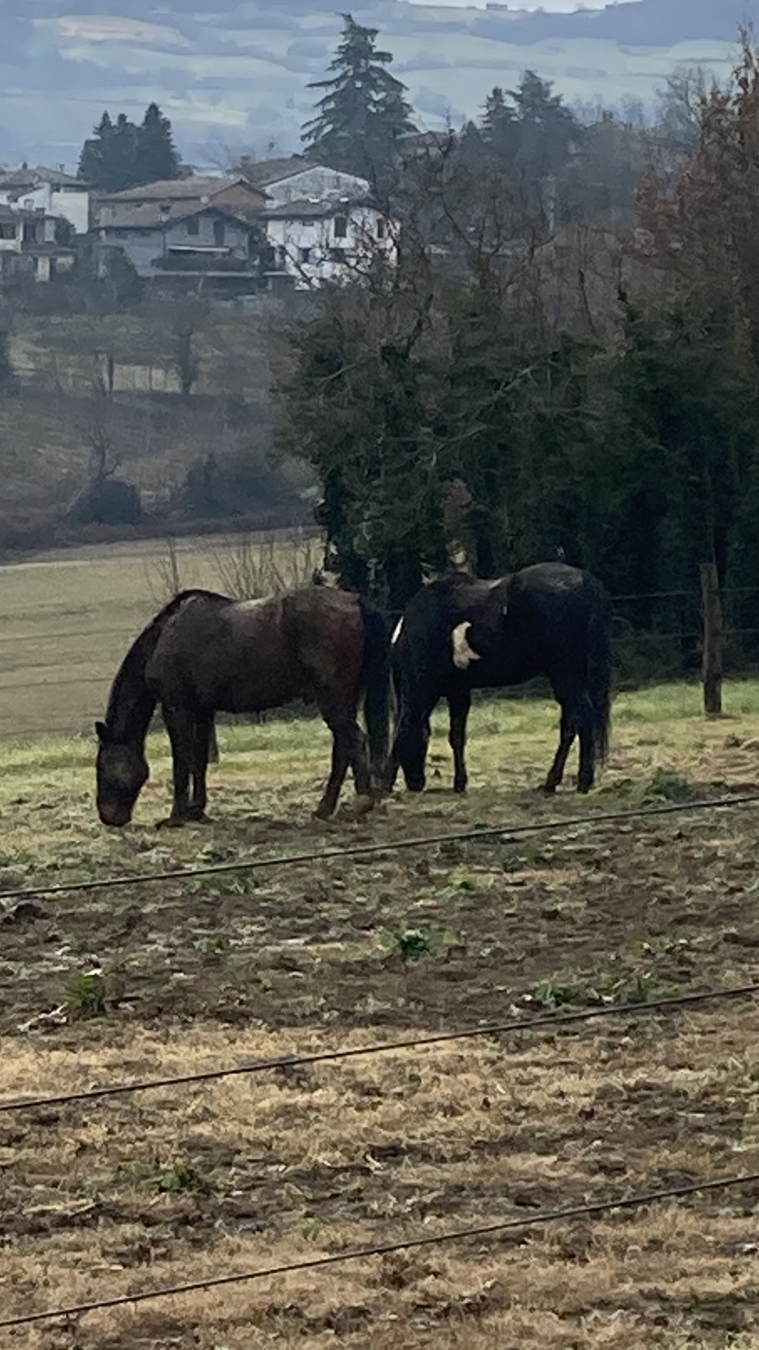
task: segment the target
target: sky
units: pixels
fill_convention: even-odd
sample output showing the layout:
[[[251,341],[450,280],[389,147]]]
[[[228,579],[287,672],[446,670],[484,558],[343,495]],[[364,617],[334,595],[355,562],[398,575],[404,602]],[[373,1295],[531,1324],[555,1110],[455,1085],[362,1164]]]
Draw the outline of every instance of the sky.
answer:
[[[583,0],[582,5],[576,0],[510,0],[509,4],[503,6],[518,12],[531,12],[541,9],[550,13],[571,13],[579,9],[602,9],[614,0]],[[486,9],[488,0],[408,0],[412,4],[433,4],[437,7],[474,8]]]

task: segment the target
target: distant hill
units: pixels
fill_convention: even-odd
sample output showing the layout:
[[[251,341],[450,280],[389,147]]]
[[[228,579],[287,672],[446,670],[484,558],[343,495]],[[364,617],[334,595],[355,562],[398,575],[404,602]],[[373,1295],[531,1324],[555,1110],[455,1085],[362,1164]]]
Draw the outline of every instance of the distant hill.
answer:
[[[67,0],[0,0],[0,159],[75,164],[80,145],[105,106],[135,115],[156,97],[172,119],[183,153],[206,163],[223,160],[229,148],[265,154],[273,142],[281,153],[297,147],[299,128],[313,104],[306,83],[323,75],[340,28],[340,16],[323,0],[167,0],[160,8],[141,0]],[[756,0],[624,0],[600,10],[562,14],[517,12],[500,5],[471,9],[410,3],[406,0],[362,0],[352,8],[355,18],[380,28],[384,45],[394,52],[396,71],[407,84],[421,125],[431,128],[477,114],[487,92],[496,82],[510,88],[528,65],[552,80],[568,101],[601,102],[610,107],[631,96],[649,103],[674,67],[703,64],[721,77],[730,71],[739,21],[759,8]]]

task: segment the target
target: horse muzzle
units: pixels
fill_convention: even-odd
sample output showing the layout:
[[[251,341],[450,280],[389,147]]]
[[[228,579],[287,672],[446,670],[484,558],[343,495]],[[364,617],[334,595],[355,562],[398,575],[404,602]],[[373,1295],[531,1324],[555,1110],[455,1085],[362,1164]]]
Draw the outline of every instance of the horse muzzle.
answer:
[[[131,821],[132,810],[131,806],[111,800],[99,800],[97,804],[100,820],[104,825],[114,827],[123,827]]]

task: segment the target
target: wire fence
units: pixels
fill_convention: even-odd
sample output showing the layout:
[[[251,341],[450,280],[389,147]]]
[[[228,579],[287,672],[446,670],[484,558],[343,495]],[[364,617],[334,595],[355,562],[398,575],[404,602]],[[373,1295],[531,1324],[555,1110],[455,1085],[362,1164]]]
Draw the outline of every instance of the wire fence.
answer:
[[[180,1075],[107,1085],[70,1093],[0,1100],[0,1114],[34,1109],[85,1103],[181,1086],[196,1086],[233,1077],[252,1076],[262,1073],[313,1067],[317,1065],[435,1046],[473,1039],[487,1039],[525,1032],[552,1032],[576,1024],[618,1017],[644,1017],[723,1001],[747,999],[759,993],[759,983],[706,991],[698,991],[639,1002],[614,1004],[523,1018],[497,1024],[490,1024],[358,1047],[346,1047],[303,1054],[268,1058],[246,1063]]]
[[[292,1274],[342,1265],[352,1262],[471,1240],[493,1238],[513,1230],[528,1229],[561,1222],[571,1222],[580,1218],[597,1219],[618,1211],[629,1211],[674,1199],[682,1199],[756,1184],[759,1180],[759,1172],[746,1172],[739,1174],[705,1179],[682,1185],[649,1190],[632,1195],[621,1195],[587,1203],[540,1211],[528,1216],[520,1215],[496,1222],[388,1242],[365,1245],[348,1250],[221,1276],[207,1277],[127,1294],[34,1312],[0,1320],[0,1330],[60,1319],[76,1318],[89,1313],[136,1305],[195,1292],[228,1287],[276,1277],[283,1278]]]
[[[17,902],[37,897],[88,892],[101,889],[108,890],[153,883],[183,882],[203,877],[233,873],[248,873],[275,867],[290,867],[334,860],[341,861],[465,842],[506,841],[530,834],[549,831],[556,833],[586,825],[600,826],[705,810],[722,810],[759,803],[759,791],[718,798],[707,798],[628,809],[525,822],[505,823],[501,825],[367,843],[345,848],[308,850],[287,855],[238,859],[232,862],[212,863],[200,866],[147,873],[136,873],[60,883],[47,883],[42,879],[34,885],[0,891],[0,903]]]
[[[6,725],[0,719],[0,740],[90,736],[91,722],[101,714],[121,651],[125,652],[136,633],[125,625],[94,631],[86,629],[54,629],[41,633],[0,634],[0,705],[10,699]],[[617,682],[622,688],[660,678],[694,675],[699,668],[704,636],[700,592],[693,590],[667,590],[621,594],[612,598],[615,607],[612,641]],[[759,587],[725,587],[720,593],[725,613],[724,637],[727,674],[747,673],[759,665],[759,624],[733,621],[734,602],[759,595]],[[84,644],[82,654],[67,652],[67,661],[84,667],[104,664],[102,641],[106,639],[115,653],[112,669],[73,676],[61,672],[61,659],[17,660],[3,672],[3,654],[10,646],[21,655],[31,643],[40,651],[50,644],[76,642]],[[63,707],[69,701],[82,710],[69,720],[57,716],[53,724],[33,715],[29,700],[49,696]],[[97,637],[97,654],[93,661],[90,648]],[[93,695],[77,698],[73,691],[90,691]],[[521,697],[517,691],[503,690],[505,697]],[[631,612],[631,605],[645,608],[645,614]]]
[[[603,1198],[507,1218],[498,1222],[406,1237],[390,1242],[379,1242],[296,1261],[171,1284],[65,1306],[56,1306],[0,1319],[0,1328],[5,1330],[177,1297],[185,1294],[272,1279],[428,1247],[495,1238],[511,1230],[529,1229],[579,1219],[598,1220],[617,1211],[633,1210],[665,1201],[733,1190],[759,1183],[758,1171],[719,1177],[708,1177],[677,1186]],[[501,1023],[446,1030],[433,1034],[360,1046],[346,1046],[213,1068],[197,1073],[111,1084],[70,1092],[0,1101],[0,1114],[99,1101],[182,1086],[197,1086],[231,1077],[342,1062],[361,1057],[410,1051],[462,1041],[531,1033],[551,1034],[617,1017],[642,1018],[732,1001],[757,998],[759,982],[721,989],[705,990],[637,1003],[613,1004],[513,1019]],[[198,867],[90,879],[86,881],[34,885],[0,892],[0,902],[11,903],[30,897],[49,896],[140,885],[177,883],[221,873],[245,873],[273,867],[288,867],[386,854],[464,842],[508,841],[535,832],[552,831],[557,834],[580,827],[601,828],[623,822],[687,813],[753,806],[759,803],[759,792],[639,808],[635,810],[602,812],[444,833],[345,848],[312,850],[272,857],[244,859]],[[697,642],[701,634],[690,630],[645,633],[643,641]],[[106,680],[90,675],[83,680],[55,679],[34,687],[52,689],[81,684],[106,686]],[[619,597],[617,602],[687,597],[688,592],[662,592],[659,596]],[[29,689],[29,682],[0,687],[0,699],[6,690]],[[740,636],[755,636],[759,629],[735,630]],[[67,734],[48,727],[40,734]],[[119,637],[122,630],[111,630],[111,636]],[[759,594],[748,587],[744,594]]]

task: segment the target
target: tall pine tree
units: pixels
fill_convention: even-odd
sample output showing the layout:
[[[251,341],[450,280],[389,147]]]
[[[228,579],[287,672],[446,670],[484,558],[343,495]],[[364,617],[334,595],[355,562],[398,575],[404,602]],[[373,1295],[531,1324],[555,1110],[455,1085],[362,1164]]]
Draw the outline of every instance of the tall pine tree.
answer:
[[[514,110],[507,102],[502,87],[496,86],[487,97],[481,120],[481,136],[496,158],[511,164],[519,144],[519,131]]]
[[[161,113],[157,104],[153,103],[147,108],[142,124],[138,127],[124,113],[120,113],[114,123],[106,110],[92,136],[85,141],[80,156],[78,174],[92,187],[103,192],[118,192],[139,184],[180,177],[181,171],[180,160],[174,146],[170,121]]]
[[[180,159],[174,145],[171,124],[168,118],[162,114],[157,104],[153,102],[148,107],[138,133],[137,156],[137,170],[139,174],[139,181],[146,182],[175,179],[180,176]]]
[[[386,69],[393,59],[391,53],[376,49],[378,30],[359,26],[350,14],[344,14],[343,34],[330,68],[334,77],[307,86],[325,91],[317,104],[317,115],[304,125],[302,136],[309,157],[337,169],[375,179],[387,171],[396,156],[398,137],[415,130],[411,117],[411,109],[405,98],[406,87]]]

